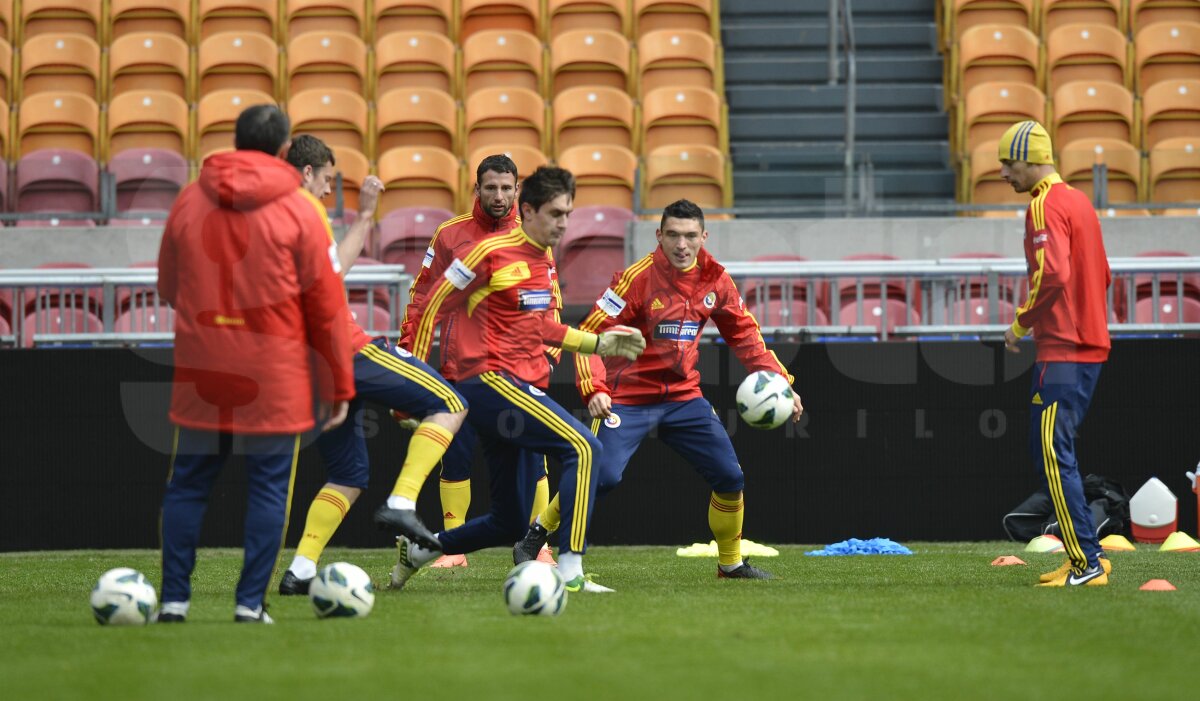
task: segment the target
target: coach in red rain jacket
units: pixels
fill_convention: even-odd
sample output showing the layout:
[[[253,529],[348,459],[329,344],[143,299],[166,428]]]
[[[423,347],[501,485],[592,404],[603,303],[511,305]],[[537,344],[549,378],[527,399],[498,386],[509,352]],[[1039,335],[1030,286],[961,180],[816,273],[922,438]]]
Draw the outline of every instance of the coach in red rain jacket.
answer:
[[[302,432],[314,427],[313,398],[318,397],[324,430],[338,426],[346,417],[348,400],[354,396],[348,313],[335,247],[329,240],[319,201],[301,194],[299,172],[276,156],[287,149],[290,123],[275,105],[258,105],[241,112],[235,125],[236,152],[216,154],[205,161],[198,182],[187,186],[174,203],[164,230],[158,262],[158,292],[176,309],[175,372],[170,418],[176,427],[161,520],[163,578],[158,623],[185,623],[189,612],[192,573],[207,500],[226,460],[233,452],[245,456],[248,490],[242,574],[236,589],[235,622],[272,623],[264,601],[284,533]]]

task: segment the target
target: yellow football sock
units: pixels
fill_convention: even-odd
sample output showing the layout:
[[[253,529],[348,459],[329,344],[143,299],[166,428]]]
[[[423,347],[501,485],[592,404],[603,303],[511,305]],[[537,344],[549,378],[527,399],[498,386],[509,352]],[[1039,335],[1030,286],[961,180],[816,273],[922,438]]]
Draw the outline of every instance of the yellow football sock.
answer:
[[[559,527],[561,523],[561,516],[559,495],[557,493],[537,519],[547,531],[552,532],[556,531]]]
[[[439,462],[453,439],[453,433],[434,423],[426,421],[420,424],[410,440],[406,459],[391,494],[416,501],[425,482]]]
[[[307,558],[316,563],[330,540],[344,519],[351,505],[346,496],[336,490],[326,487],[321,489],[314,499],[308,511],[303,535],[296,554]]]
[[[470,479],[458,481],[450,481],[443,479],[440,482],[440,494],[445,530],[449,530],[464,524],[471,500]]]
[[[530,516],[530,524],[537,520],[538,516],[543,513],[548,505],[549,499],[549,492],[548,477],[544,476],[537,482],[534,501]]]
[[[744,511],[743,500],[740,493],[735,500],[722,499],[715,492],[711,495],[708,513],[709,524],[717,544],[718,550],[719,564],[729,566],[741,564],[740,547]]]

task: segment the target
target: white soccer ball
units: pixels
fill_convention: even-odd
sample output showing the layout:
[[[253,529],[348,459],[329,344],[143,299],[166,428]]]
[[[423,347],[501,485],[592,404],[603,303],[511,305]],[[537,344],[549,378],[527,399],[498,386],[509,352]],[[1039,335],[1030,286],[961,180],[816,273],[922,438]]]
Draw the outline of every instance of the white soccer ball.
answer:
[[[504,583],[504,597],[510,613],[517,615],[531,615],[554,616],[560,614],[566,606],[567,594],[562,576],[554,566],[534,560],[520,563],[510,571]]]
[[[375,599],[374,588],[369,575],[359,567],[345,562],[336,562],[325,567],[315,576],[310,585],[309,594],[312,606],[318,618],[347,617],[365,617],[371,612]]]
[[[146,579],[143,574],[133,569],[123,567],[109,570],[101,576],[91,592],[90,601],[93,614],[97,622],[102,625],[145,625],[150,621],[157,604],[157,597],[155,589]]]
[[[737,409],[743,420],[754,429],[773,429],[785,423],[793,413],[794,393],[785,377],[773,372],[759,371],[751,374],[741,383],[736,394]]]

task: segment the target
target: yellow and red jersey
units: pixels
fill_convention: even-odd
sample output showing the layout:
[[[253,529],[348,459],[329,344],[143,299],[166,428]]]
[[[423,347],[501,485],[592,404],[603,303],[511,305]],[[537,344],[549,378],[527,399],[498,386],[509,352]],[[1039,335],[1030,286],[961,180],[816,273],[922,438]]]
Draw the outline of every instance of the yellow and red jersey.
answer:
[[[1033,332],[1037,347],[1037,361],[1100,362],[1107,360],[1111,346],[1107,325],[1106,294],[1111,278],[1099,222],[1089,199],[1085,194],[1067,185],[1056,172],[1039,181],[1031,191],[1033,200],[1026,216],[1024,248],[1029,274],[1029,295],[1017,311],[1011,330],[1020,337]]]
[[[684,272],[676,269],[659,248],[615,276],[579,329],[597,333],[617,324],[640,329],[647,342],[646,350],[636,361],[576,355],[577,385],[585,403],[597,392],[608,392],[616,403],[643,404],[692,400],[702,396],[697,362],[700,333],[710,319],[749,372],[764,370],[779,373],[792,382],[794,378],[765,344],[755,317],[748,312],[731,276],[703,247],[693,266]]]

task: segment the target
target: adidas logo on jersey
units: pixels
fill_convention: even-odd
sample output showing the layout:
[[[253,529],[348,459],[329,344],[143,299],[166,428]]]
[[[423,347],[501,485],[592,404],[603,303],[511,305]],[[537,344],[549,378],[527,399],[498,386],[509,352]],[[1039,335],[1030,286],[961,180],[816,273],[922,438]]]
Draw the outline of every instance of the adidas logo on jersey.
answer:
[[[651,310],[656,310],[663,309],[664,305],[658,298],[654,298],[651,304]]]

